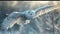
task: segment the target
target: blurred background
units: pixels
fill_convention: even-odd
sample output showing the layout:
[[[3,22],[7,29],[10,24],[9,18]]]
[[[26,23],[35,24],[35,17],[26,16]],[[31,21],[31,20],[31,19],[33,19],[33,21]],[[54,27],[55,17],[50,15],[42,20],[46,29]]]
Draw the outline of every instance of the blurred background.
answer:
[[[19,12],[25,11],[29,9],[35,10],[34,9],[38,8],[38,7],[45,6],[45,5],[54,5],[54,6],[59,6],[60,7],[60,1],[0,1],[0,28],[3,21],[10,13],[18,11]],[[45,14],[37,18],[39,22],[39,24],[36,23],[36,25],[39,25],[40,27],[37,28],[40,30],[41,33],[38,33],[38,34],[60,34],[60,15],[59,14],[60,14],[60,9],[53,10],[52,12],[49,12],[50,13]],[[1,31],[0,34],[5,34],[6,33],[6,34],[34,34],[34,33],[32,33],[30,32],[30,33],[20,33],[20,31],[18,31],[20,26],[19,25],[14,25],[14,27],[8,31],[5,31],[0,29]],[[35,34],[37,34],[36,32],[39,32],[35,29],[36,31],[35,31]],[[27,30],[26,28],[25,30],[22,30],[26,32],[25,30]],[[52,17],[53,17],[53,20],[52,20]],[[53,25],[55,26],[53,27]],[[2,33],[3,31],[4,33]],[[34,31],[31,31],[34,32]],[[34,28],[32,27],[34,29]],[[15,30],[13,31],[13,30]],[[16,30],[18,30],[16,31]],[[9,31],[11,31],[9,32]],[[52,15],[53,15],[53,16]],[[40,21],[39,20],[40,20]],[[52,24],[53,23],[53,24]],[[31,25],[31,24],[30,24]],[[28,26],[28,25],[27,25]],[[32,25],[33,26],[33,25]],[[29,31],[29,30],[28,31]]]

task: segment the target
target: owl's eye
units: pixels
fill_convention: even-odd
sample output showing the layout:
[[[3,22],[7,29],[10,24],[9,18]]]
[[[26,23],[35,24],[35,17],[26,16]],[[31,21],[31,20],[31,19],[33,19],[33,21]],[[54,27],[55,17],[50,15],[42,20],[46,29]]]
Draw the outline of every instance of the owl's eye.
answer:
[[[32,12],[29,11],[28,14],[32,15]]]
[[[33,13],[29,14],[32,15],[32,14]]]
[[[30,13],[29,11],[28,13]]]

